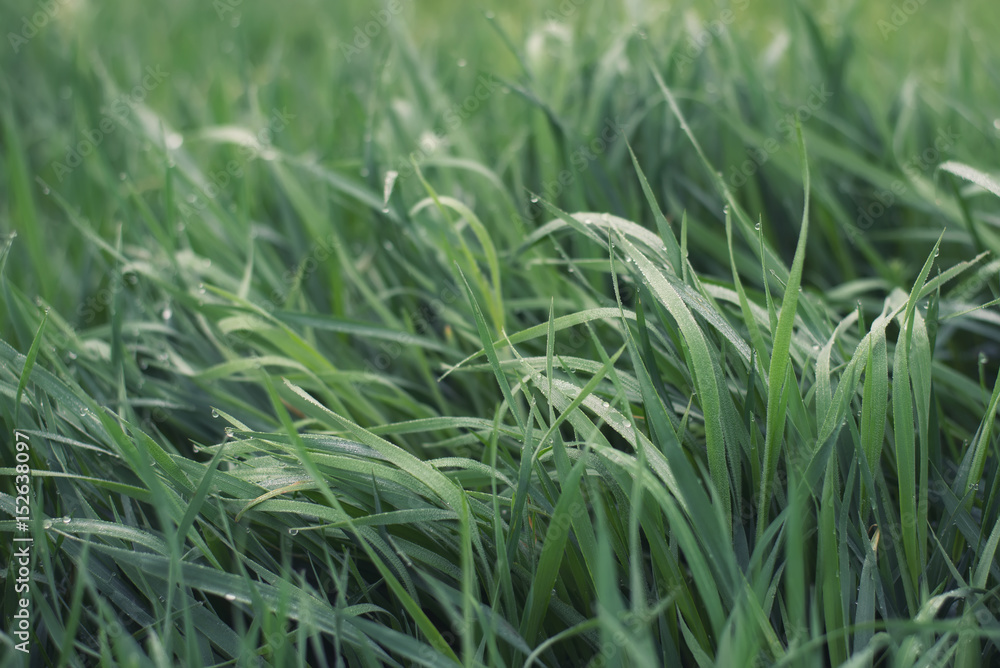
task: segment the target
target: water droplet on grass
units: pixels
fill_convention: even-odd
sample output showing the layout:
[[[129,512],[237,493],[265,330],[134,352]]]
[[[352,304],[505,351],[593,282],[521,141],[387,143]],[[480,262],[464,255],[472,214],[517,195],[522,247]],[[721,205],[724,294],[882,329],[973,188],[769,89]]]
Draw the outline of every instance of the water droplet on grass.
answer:
[[[229,593],[224,596],[225,600],[230,601],[230,602],[235,601],[236,597],[234,594]]]
[[[461,68],[465,67],[467,63],[465,59],[459,59],[457,62],[457,66]]]
[[[296,536],[299,532],[300,531],[296,528],[289,528],[288,531],[289,535]]]
[[[71,518],[69,516],[65,516],[61,519],[64,524],[68,524],[71,522]]]
[[[398,171],[394,170],[389,170],[385,175],[383,195],[383,213],[389,213],[389,205],[388,205],[393,189],[394,185],[399,175]]]
[[[218,418],[219,416],[217,409],[213,408],[211,410],[211,414],[213,418]]]
[[[43,523],[43,528],[46,529],[50,529],[52,526],[52,521],[50,520],[45,520]]]

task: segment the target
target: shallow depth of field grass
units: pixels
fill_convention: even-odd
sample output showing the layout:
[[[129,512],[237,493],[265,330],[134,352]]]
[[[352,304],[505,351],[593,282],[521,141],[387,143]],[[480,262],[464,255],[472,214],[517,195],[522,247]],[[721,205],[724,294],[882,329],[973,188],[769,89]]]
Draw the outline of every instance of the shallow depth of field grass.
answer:
[[[738,0],[730,4],[575,1],[484,7],[463,3],[147,3],[14,0],[0,10],[0,175],[0,422],[3,593],[0,665],[28,665],[15,646],[15,428],[31,440],[32,665],[591,666],[1000,666],[1000,478],[997,419],[1000,349],[1000,18],[991,2],[873,4]]]

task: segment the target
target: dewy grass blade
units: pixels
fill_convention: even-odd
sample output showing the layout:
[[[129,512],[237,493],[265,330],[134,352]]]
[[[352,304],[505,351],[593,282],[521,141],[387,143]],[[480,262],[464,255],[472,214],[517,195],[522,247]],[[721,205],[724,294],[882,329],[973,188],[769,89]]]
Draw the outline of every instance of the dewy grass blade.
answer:
[[[468,298],[472,307],[481,341],[488,359],[492,367],[502,393],[508,404],[508,407],[515,419],[523,437],[526,433],[526,424],[520,406],[515,400],[511,392],[509,383],[500,365],[498,356],[481,310],[470,285],[459,267],[457,268],[465,286]],[[529,447],[529,443],[524,443],[525,447]]]
[[[378,450],[392,462],[434,491],[458,513],[467,508],[459,490],[450,490],[451,484],[439,472],[387,442],[373,435],[321,406],[307,393],[285,379],[285,385],[305,401],[321,407],[357,437],[363,443]],[[445,641],[443,637],[415,600],[378,556],[370,543],[371,537],[366,538],[364,530],[352,526],[352,531],[357,537],[366,553],[422,632],[426,634],[435,648],[458,661],[457,657]],[[266,374],[262,374],[272,400],[272,404],[289,434],[296,443],[302,461],[332,507],[344,517],[349,517],[315,465],[290,421],[289,415]],[[267,501],[263,503],[273,504],[281,502]]]
[[[777,467],[786,417],[778,408],[782,401],[782,394],[792,389],[784,387],[786,375],[789,371],[789,350],[798,301],[809,227],[809,214],[810,174],[804,139],[799,125],[796,125],[802,164],[804,187],[804,199],[802,223],[798,242],[786,285],[776,330],[773,335],[773,345],[768,377],[767,419],[761,484],[757,517],[757,538],[761,537],[768,523],[769,510],[772,498],[772,486]]]
[[[740,307],[744,320],[744,324],[747,326],[756,356],[762,366],[762,377],[766,381],[766,376],[763,372],[770,364],[770,356],[766,347],[756,319],[753,315],[736,266],[732,242],[732,231],[731,210],[727,206],[725,214],[727,241],[734,284],[738,295]]]
[[[679,274],[678,268],[682,266],[683,256],[674,234],[669,225],[641,168],[630,143],[626,140],[626,144],[646,200],[653,214],[661,238],[664,244],[663,249],[675,273]]]
[[[901,317],[900,328],[893,359],[892,386],[893,426],[899,496],[899,509],[902,526],[902,535],[907,567],[914,587],[918,586],[919,575],[925,567],[925,560],[922,544],[918,550],[918,508],[916,471],[917,457],[913,418],[913,397],[910,384],[917,385],[909,366],[915,321],[917,296],[931,269],[941,241],[940,236],[926,261],[910,292],[905,310]],[[913,371],[930,375],[930,368],[918,368]]]
[[[721,401],[716,376],[716,363],[709,349],[705,335],[679,294],[653,263],[621,235],[620,241],[627,256],[632,259],[650,290],[670,312],[677,322],[689,347],[696,385],[705,417],[705,426],[710,472],[728,524],[732,522],[731,509],[731,494],[724,433],[721,427],[723,421]]]
[[[560,566],[563,560],[565,546],[569,537],[571,525],[575,515],[583,511],[580,486],[587,462],[587,457],[582,457],[574,466],[568,479],[563,481],[559,498],[547,529],[536,572],[531,583],[526,606],[520,627],[520,633],[530,645],[534,645],[543,618],[552,598],[552,588],[558,576]]]
[[[891,319],[887,302],[883,311],[872,323],[868,344],[862,400],[862,408],[860,428],[861,448],[867,460],[869,469],[875,478],[885,439],[886,416],[889,392],[887,346],[885,338],[885,330]],[[870,489],[870,500],[874,500],[877,489]]]
[[[953,161],[946,161],[936,168],[940,170],[949,172],[975,184],[997,196],[1000,197],[1000,181],[988,174],[961,162]]]
[[[594,320],[613,320],[619,317],[619,309],[608,307],[588,309],[575,313],[555,318],[552,326],[556,332]],[[520,343],[548,334],[548,323],[541,323],[505,337],[501,337],[491,342],[494,350],[506,345]],[[443,380],[455,371],[481,356],[485,354],[488,356],[486,348],[482,348],[448,369],[438,380]],[[627,317],[634,319],[636,314],[631,311],[625,311]]]

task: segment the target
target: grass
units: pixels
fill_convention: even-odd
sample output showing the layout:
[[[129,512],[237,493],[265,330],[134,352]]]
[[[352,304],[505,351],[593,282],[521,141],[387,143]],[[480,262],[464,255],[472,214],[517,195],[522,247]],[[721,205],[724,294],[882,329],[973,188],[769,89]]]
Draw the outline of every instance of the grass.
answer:
[[[461,3],[343,7],[319,5],[61,3],[29,38],[35,4],[18,0],[0,11],[14,37],[1,57],[0,398],[4,533],[16,537],[16,441],[30,441],[31,665],[812,666],[993,666],[1000,660],[1000,474],[997,445],[1000,218],[997,17],[987,1],[881,7],[852,3],[809,8],[791,0],[663,5],[569,2],[542,8],[521,3],[487,12]],[[4,541],[2,665],[29,665],[16,646],[16,543]]]

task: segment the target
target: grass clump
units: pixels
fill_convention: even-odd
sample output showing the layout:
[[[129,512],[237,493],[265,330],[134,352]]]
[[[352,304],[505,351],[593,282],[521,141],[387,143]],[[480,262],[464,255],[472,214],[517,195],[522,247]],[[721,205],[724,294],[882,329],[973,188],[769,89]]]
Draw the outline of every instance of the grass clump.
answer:
[[[0,397],[5,475],[15,474],[15,430],[31,439],[32,656],[52,665],[765,665],[990,666],[1000,660],[1000,506],[996,439],[999,271],[995,19],[985,2],[923,7],[900,16],[858,3],[813,10],[786,1],[662,7],[564,3],[551,10],[518,3],[493,12],[442,2],[442,13],[391,3],[382,13],[304,3],[288,8],[182,2],[142,11],[121,3],[61,5],[52,23],[0,57],[4,245],[0,253]],[[3,489],[4,529],[17,533],[14,495]],[[15,635],[4,631],[4,666],[22,663]],[[5,620],[14,614],[15,566],[3,584]],[[3,8],[4,25],[20,26],[32,4]]]

